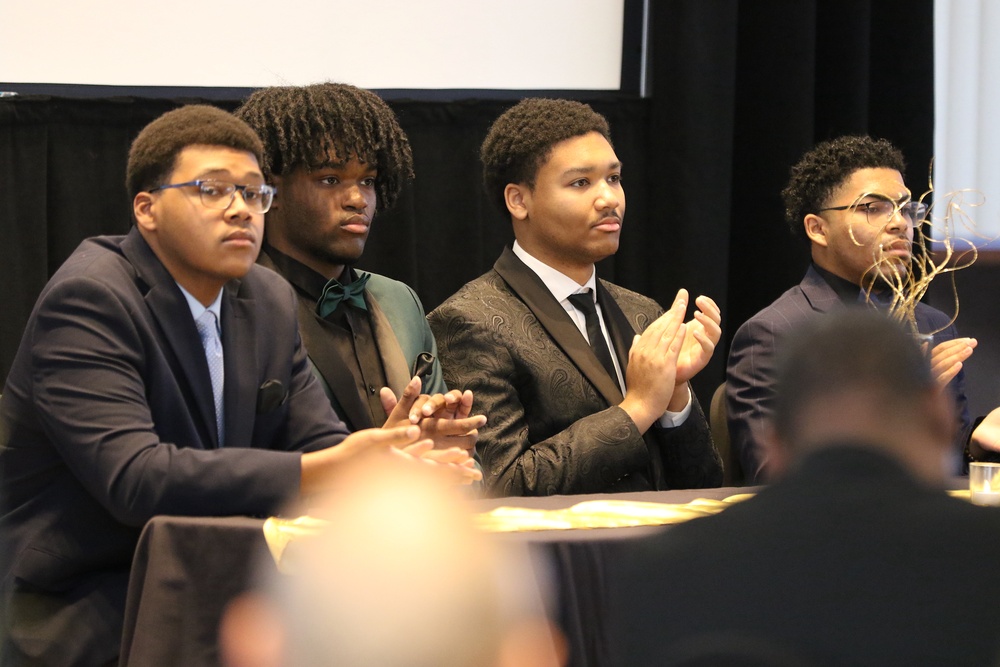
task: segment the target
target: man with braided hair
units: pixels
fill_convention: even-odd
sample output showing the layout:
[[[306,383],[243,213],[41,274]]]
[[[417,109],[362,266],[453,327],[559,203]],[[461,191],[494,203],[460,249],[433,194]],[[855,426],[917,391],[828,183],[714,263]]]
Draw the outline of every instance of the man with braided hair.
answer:
[[[625,205],[620,163],[611,144],[607,120],[585,104],[566,100],[526,99],[504,113],[492,126],[481,148],[486,192],[512,221],[516,242],[501,255],[491,271],[468,284],[429,315],[448,383],[472,389],[488,420],[478,449],[487,490],[494,495],[546,495],[719,486],[722,478],[721,464],[703,414],[687,382],[706,365],[721,334],[719,309],[709,297],[697,297],[694,319],[684,324],[688,295],[681,289],[668,312],[650,299],[597,278],[594,263],[617,252]]]
[[[279,190],[265,223],[265,240],[259,263],[280,273],[296,290],[301,333],[313,367],[338,415],[352,430],[380,425],[413,375],[420,377],[424,393],[443,394],[454,400],[459,392],[446,393],[435,342],[416,293],[402,282],[352,268],[363,253],[376,210],[393,207],[405,182],[413,177],[411,145],[391,109],[377,94],[345,84],[327,82],[301,87],[272,87],[254,92],[235,113],[256,131],[264,143],[264,174]],[[476,431],[446,439],[442,444],[474,448]],[[472,392],[464,392],[452,408],[462,417],[471,411]]]

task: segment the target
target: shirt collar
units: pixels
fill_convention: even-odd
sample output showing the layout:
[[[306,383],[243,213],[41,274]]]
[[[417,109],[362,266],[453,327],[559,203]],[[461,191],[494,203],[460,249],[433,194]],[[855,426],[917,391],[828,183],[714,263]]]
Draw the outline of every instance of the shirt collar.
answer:
[[[223,290],[220,290],[216,298],[207,308],[178,283],[177,284],[185,298],[193,317],[196,321],[207,310],[211,311],[215,315],[221,332],[221,305]]]
[[[553,295],[560,302],[564,302],[569,295],[577,293],[589,288],[596,299],[596,270],[592,272],[587,282],[582,286],[573,279],[532,256],[515,241],[512,247],[513,253],[538,276]]]
[[[816,271],[837,295],[842,302],[849,305],[858,303],[861,288],[856,284],[832,273],[814,263],[813,267]]]
[[[324,276],[307,266],[271,246],[265,241],[263,249],[267,254],[283,277],[297,289],[315,301],[320,298],[328,281]],[[353,268],[347,267],[340,282],[346,285],[354,282],[356,276]]]

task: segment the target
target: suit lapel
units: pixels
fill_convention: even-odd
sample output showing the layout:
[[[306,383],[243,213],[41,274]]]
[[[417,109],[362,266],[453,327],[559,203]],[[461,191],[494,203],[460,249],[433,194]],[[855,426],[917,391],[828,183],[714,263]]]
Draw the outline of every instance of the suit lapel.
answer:
[[[224,387],[225,437],[226,442],[237,446],[248,446],[251,442],[256,411],[259,370],[257,355],[253,352],[258,349],[257,333],[261,326],[256,315],[253,298],[241,294],[241,281],[231,281],[224,289],[222,305],[222,339],[224,355],[225,379]],[[246,396],[246,390],[253,392]]]
[[[621,402],[622,394],[617,384],[608,374],[579,330],[564,309],[537,275],[522,262],[508,246],[493,267],[512,290],[532,312],[557,346],[569,357],[579,370],[595,387],[611,406]]]
[[[136,270],[138,276],[148,287],[145,297],[145,302],[163,334],[166,344],[173,357],[173,365],[178,368],[183,379],[187,384],[186,394],[193,398],[194,412],[198,415],[205,447],[218,446],[214,412],[214,401],[209,373],[202,344],[189,307],[177,284],[134,226],[121,245],[123,253]],[[229,358],[227,354],[226,368],[227,378],[229,370]]]
[[[379,354],[382,361],[388,387],[399,397],[403,389],[412,377],[408,363],[394,331],[385,313],[374,296],[367,289],[365,295],[369,310],[369,315]]]
[[[844,304],[836,292],[810,264],[804,279],[800,283],[800,288],[812,308],[818,312],[826,313],[838,308]]]
[[[637,332],[620,307],[605,287],[599,278],[596,282],[597,286],[597,298],[603,314],[622,373],[623,378],[626,374],[629,351],[632,345],[633,339]]]

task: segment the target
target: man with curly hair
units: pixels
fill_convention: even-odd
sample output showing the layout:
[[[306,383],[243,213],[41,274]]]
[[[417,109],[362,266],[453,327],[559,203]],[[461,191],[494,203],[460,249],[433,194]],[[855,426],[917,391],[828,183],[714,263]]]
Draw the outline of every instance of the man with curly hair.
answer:
[[[860,136],[846,136],[818,144],[792,167],[789,183],[782,193],[786,207],[786,219],[793,233],[809,241],[812,261],[803,280],[741,326],[732,342],[727,371],[727,411],[731,440],[748,482],[762,482],[768,480],[768,463],[762,449],[774,399],[774,360],[776,351],[787,332],[802,321],[850,306],[878,303],[885,290],[885,279],[908,271],[915,226],[925,218],[926,205],[913,200],[903,180],[905,165],[902,153],[886,140]],[[954,394],[960,421],[952,472],[962,471],[962,451],[970,429],[962,364],[972,353],[977,341],[959,336],[947,315],[921,302],[915,310],[919,332],[933,334],[931,353],[935,377]]]
[[[216,107],[194,105],[168,112],[146,126],[131,145],[126,182],[135,224],[127,235],[86,239],[50,280],[37,301],[6,382],[0,404],[0,536],[6,548],[1,563],[4,657],[10,665],[117,665],[130,567],[142,526],[154,515],[264,515],[274,513],[295,497],[325,490],[331,477],[353,459],[377,451],[404,460],[416,454],[447,465],[464,477],[471,469],[435,452],[423,429],[410,424],[428,406],[433,414],[447,410],[443,396],[417,398],[414,386],[384,427],[352,433],[336,416],[311,372],[299,337],[292,289],[274,273],[255,265],[273,192],[260,169],[261,141],[245,123]],[[435,419],[426,425],[430,431],[447,430],[448,425]],[[469,428],[455,419],[456,434]]]
[[[594,263],[617,252],[625,208],[620,162],[611,144],[607,120],[584,104],[568,100],[524,99],[495,121],[481,147],[485,188],[499,209],[510,217],[517,242],[505,250],[489,272],[466,285],[428,316],[437,339],[447,383],[472,389],[487,419],[478,448],[487,490],[494,495],[547,495],[718,486],[722,480],[721,464],[700,407],[687,382],[706,365],[721,334],[719,309],[709,297],[697,297],[694,319],[684,324],[689,295],[681,289],[668,312],[650,299],[597,278]]]
[[[235,113],[255,130],[264,143],[264,174],[279,190],[266,217],[265,238],[259,263],[283,275],[295,288],[302,337],[313,369],[338,415],[354,430],[380,425],[412,377],[419,376],[425,393],[446,393],[436,346],[419,299],[411,287],[387,277],[353,268],[363,253],[376,211],[393,207],[405,182],[414,177],[410,143],[389,106],[377,94],[346,84],[328,82],[306,86],[266,88],[253,93]],[[473,449],[476,437],[474,430],[464,436],[447,438],[440,443]],[[466,418],[471,410],[472,393],[464,391],[455,412]]]

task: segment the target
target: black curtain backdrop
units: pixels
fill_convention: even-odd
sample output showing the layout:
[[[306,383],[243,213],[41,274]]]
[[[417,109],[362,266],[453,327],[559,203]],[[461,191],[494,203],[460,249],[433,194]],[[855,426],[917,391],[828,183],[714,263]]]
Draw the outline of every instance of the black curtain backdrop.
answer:
[[[846,133],[868,133],[890,139],[904,150],[910,165],[906,179],[915,192],[924,189],[933,143],[933,0],[657,0],[651,3],[651,96],[644,99],[598,95],[590,103],[610,120],[616,149],[623,162],[628,208],[620,252],[600,266],[601,275],[668,305],[679,286],[714,297],[723,309],[725,335],[711,366],[698,377],[695,388],[704,406],[723,377],[728,343],[737,326],[800,279],[808,259],[806,249],[792,238],[783,220],[779,194],[792,163],[815,142]],[[81,99],[28,96],[0,100],[0,257],[7,283],[0,294],[0,374],[5,378],[36,296],[52,273],[85,236],[124,233],[130,226],[130,206],[123,188],[128,143],[145,124],[172,107],[196,100],[131,98]],[[417,177],[394,210],[379,216],[360,266],[412,284],[429,311],[467,281],[486,271],[512,236],[509,222],[489,207],[481,188],[477,149],[491,123],[512,101],[480,99],[448,102],[392,100],[413,145]],[[211,102],[232,110],[239,100]]]

